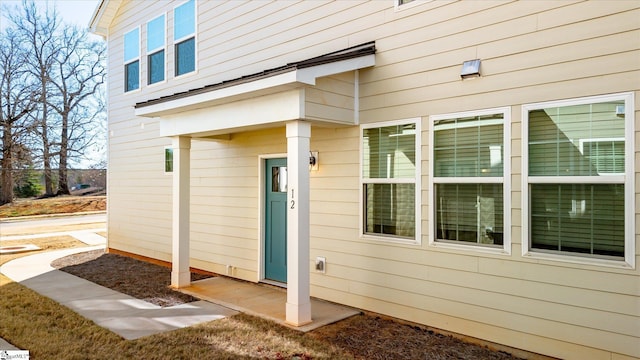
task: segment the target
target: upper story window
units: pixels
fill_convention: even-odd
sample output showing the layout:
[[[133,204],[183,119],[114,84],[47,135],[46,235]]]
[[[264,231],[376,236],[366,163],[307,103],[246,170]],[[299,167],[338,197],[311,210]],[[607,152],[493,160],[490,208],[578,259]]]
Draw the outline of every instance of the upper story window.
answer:
[[[495,248],[509,252],[509,247],[504,235],[508,232],[508,208],[505,204],[509,197],[508,165],[506,159],[509,159],[508,142],[510,109],[504,108],[444,115],[432,116],[433,126],[433,193],[431,222],[433,226],[431,241],[446,246],[474,245],[483,248]]]
[[[140,86],[140,28],[133,29],[124,35],[124,64],[125,82],[124,86],[126,92],[138,89]]]
[[[523,253],[531,255],[549,254],[554,255],[570,255],[583,257],[626,261],[628,265],[634,266],[633,205],[634,201],[633,138],[633,94],[617,94],[529,105],[523,106],[524,154],[525,195],[522,199],[528,202],[528,218],[524,219],[529,228],[524,240]]]
[[[395,0],[394,2],[394,6],[396,10],[401,10],[411,8],[417,5],[426,3],[427,2],[434,1],[432,0]]]
[[[164,81],[165,77],[165,41],[166,37],[165,32],[165,23],[166,25],[165,15],[163,14],[147,23],[147,74],[147,84],[153,84],[159,82]]]
[[[419,172],[417,164],[419,164],[419,133],[416,120],[387,123],[362,125],[362,186],[363,208],[362,224],[364,234],[378,236],[392,239],[419,242],[419,203],[418,199],[419,193],[418,184]]]
[[[174,15],[174,33],[175,55],[175,76],[179,76],[185,74],[195,71],[195,49],[196,17],[195,0],[190,0],[175,8]]]

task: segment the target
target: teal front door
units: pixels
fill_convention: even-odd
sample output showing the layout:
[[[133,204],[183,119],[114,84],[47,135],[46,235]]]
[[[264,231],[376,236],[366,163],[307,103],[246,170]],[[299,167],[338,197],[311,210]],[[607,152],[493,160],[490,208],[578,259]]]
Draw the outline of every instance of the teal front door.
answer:
[[[264,266],[266,279],[286,283],[287,279],[287,186],[287,158],[280,158],[276,159],[266,159],[265,208],[265,259]]]

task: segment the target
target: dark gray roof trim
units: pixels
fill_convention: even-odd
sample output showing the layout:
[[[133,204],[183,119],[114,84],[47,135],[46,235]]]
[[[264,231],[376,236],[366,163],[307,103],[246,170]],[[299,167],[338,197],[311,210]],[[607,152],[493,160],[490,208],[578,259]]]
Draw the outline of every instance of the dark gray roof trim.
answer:
[[[212,91],[219,89],[253,81],[284,73],[291,71],[350,59],[368,55],[375,54],[375,41],[371,41],[363,44],[358,45],[323,55],[305,60],[291,63],[275,68],[229,80],[182,92],[135,104],[135,108],[141,108],[195,95]]]

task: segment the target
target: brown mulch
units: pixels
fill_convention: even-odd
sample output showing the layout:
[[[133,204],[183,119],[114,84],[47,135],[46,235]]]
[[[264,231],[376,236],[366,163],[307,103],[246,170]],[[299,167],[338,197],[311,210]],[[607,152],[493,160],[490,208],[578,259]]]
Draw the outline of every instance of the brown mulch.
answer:
[[[313,331],[307,335],[326,342],[341,349],[355,359],[473,359],[513,360],[518,358],[504,352],[465,342],[457,338],[436,332],[424,326],[400,321],[370,313],[364,313]],[[165,267],[123,256],[105,253],[102,249],[68,256],[52,262],[53,267],[112,289],[161,306],[169,306],[199,300],[191,296],[170,289],[170,269]],[[192,273],[192,282],[209,276]]]
[[[177,305],[200,300],[192,296],[173,290],[169,287],[171,280],[171,270],[166,267],[115,254],[106,253],[102,250],[96,250],[72,255],[55,260],[51,265],[60,270],[85,279],[100,285],[148,302],[164,307]],[[192,273],[191,280],[196,281],[212,276]]]

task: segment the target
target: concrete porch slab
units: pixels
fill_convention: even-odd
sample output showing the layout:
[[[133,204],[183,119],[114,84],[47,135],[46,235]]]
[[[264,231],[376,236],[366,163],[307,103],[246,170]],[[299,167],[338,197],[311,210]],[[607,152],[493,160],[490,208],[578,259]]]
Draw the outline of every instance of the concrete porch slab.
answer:
[[[313,298],[311,300],[312,323],[298,327],[285,323],[286,290],[274,287],[222,277],[215,277],[194,282],[188,287],[178,290],[182,292],[241,312],[271,320],[295,330],[307,332],[318,328],[347,318],[360,313],[360,311],[349,307]]]

